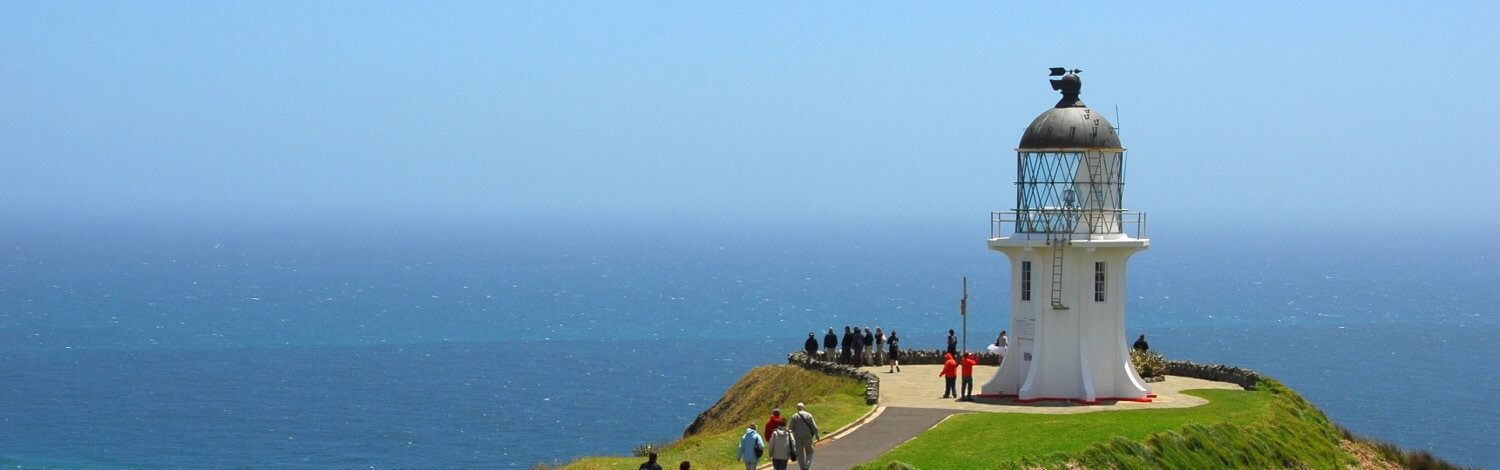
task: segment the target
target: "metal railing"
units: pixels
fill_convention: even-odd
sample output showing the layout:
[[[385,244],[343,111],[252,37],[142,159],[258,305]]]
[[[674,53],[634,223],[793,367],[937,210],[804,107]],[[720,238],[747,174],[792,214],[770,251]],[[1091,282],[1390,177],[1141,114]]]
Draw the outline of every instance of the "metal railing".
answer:
[[[1048,235],[1067,235],[1076,240],[1086,240],[1091,235],[1124,234],[1132,238],[1147,238],[1146,224],[1147,220],[1145,212],[1132,212],[1121,210],[1091,210],[1060,208],[1050,209],[992,212],[991,223],[991,238],[1000,238],[1009,234],[1034,234],[1044,238]]]

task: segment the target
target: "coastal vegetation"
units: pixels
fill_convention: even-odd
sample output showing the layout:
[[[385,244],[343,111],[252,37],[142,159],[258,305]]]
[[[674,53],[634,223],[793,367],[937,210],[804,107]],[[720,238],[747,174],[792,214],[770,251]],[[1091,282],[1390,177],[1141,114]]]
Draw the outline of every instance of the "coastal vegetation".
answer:
[[[1353,461],[1339,448],[1340,434],[1316,408],[1274,380],[1264,380],[1253,390],[1199,390],[1186,393],[1209,400],[1207,405],[1189,408],[1140,410],[1063,415],[976,413],[957,416],[860,468],[975,469],[1018,468],[1281,468],[1299,463],[1315,468],[1338,468]]]
[[[1125,470],[1133,469],[1272,468],[1447,469],[1459,468],[1423,452],[1404,451],[1391,444],[1365,440],[1334,425],[1322,412],[1293,391],[1273,379],[1263,379],[1250,390],[1197,390],[1184,393],[1207,399],[1209,404],[1191,408],[1139,410],[1061,415],[981,413],[958,415],[856,470],[1057,469],[1099,468]]]
[[[1283,468],[1458,469],[1424,451],[1407,451],[1388,443],[1364,439],[1340,428],[1294,391],[1272,379],[1261,377],[1249,390],[1195,390],[1184,392],[1208,400],[1207,404],[1190,408],[1150,409],[1073,414],[971,413],[956,415],[856,470],[1060,469],[1100,468],[1117,469]],[[694,469],[743,469],[733,456],[739,439],[748,423],[764,424],[768,410],[779,407],[788,415],[798,401],[806,403],[825,435],[858,420],[873,408],[864,401],[865,383],[846,377],[809,371],[797,366],[780,365],[755,368],[733,385],[722,398],[694,421],[679,441],[662,444],[647,443],[637,447],[634,456],[600,456],[583,458],[559,468],[567,470],[635,470],[646,452],[656,450],[665,469],[683,460],[691,460]],[[541,464],[533,470],[552,468]]]
[[[694,469],[708,469],[743,470],[743,464],[736,461],[734,456],[739,440],[747,426],[753,422],[761,430],[772,408],[782,408],[784,417],[794,413],[796,403],[802,402],[816,418],[821,431],[826,435],[861,418],[874,408],[865,402],[865,383],[850,378],[824,374],[789,365],[772,365],[754,368],[732,386],[721,399],[698,417],[679,440],[669,443],[647,443],[635,448],[639,455],[655,449],[664,468],[676,468],[676,463],[685,460],[691,461]],[[635,470],[644,460],[643,456],[600,456],[583,458],[563,466],[560,470]],[[539,464],[534,470],[550,468]]]

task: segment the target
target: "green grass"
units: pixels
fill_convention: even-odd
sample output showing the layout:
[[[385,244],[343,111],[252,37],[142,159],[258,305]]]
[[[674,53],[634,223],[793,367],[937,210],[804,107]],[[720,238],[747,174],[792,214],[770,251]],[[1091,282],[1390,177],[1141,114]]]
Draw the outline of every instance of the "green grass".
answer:
[[[1278,468],[1300,464],[1315,468],[1339,467],[1352,459],[1338,447],[1339,433],[1317,409],[1279,383],[1267,379],[1253,391],[1199,390],[1186,393],[1207,399],[1211,403],[1193,408],[1137,410],[1061,415],[977,413],[957,416],[858,469],[914,468],[930,470],[949,469],[1066,468],[1070,462],[1088,468]]]
[[[860,418],[873,408],[864,402],[864,383],[848,378],[830,376],[787,365],[754,368],[732,386],[720,401],[705,411],[702,421],[697,424],[698,432],[660,448],[658,461],[665,468],[676,468],[679,461],[690,460],[694,469],[709,469],[741,470],[745,467],[734,459],[739,440],[748,424],[755,423],[761,428],[773,408],[781,408],[787,417],[794,413],[796,402],[804,402],[825,435]],[[646,458],[630,456],[597,456],[580,459],[560,468],[564,470],[635,470]],[[540,465],[533,468],[548,468]]]

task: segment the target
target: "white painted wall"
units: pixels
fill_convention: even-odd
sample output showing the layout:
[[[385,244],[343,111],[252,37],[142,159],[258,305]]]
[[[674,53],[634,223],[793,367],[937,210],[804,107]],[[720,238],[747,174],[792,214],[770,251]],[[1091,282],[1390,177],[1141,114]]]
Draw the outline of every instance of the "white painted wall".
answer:
[[[1149,239],[1116,238],[1097,241],[1075,241],[1065,248],[1062,303],[1069,309],[1053,310],[1051,304],[1052,248],[1043,241],[1013,236],[989,240],[990,248],[1006,254],[1011,264],[1011,312],[1012,350],[995,376],[981,386],[981,394],[1014,395],[1023,400],[1046,399],[1070,399],[1090,402],[1105,398],[1144,399],[1149,392],[1130,364],[1124,320],[1126,292],[1126,264],[1130,256],[1149,247]],[[1103,302],[1094,301],[1094,262],[1106,262],[1106,296]],[[1032,289],[1030,301],[1021,301],[1021,261],[1032,261]]]

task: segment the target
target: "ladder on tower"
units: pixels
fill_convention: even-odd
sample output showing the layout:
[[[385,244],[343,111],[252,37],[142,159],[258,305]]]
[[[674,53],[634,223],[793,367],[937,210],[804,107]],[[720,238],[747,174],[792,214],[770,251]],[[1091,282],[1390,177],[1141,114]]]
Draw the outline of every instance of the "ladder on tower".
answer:
[[[1051,291],[1051,308],[1058,310],[1066,310],[1069,308],[1062,303],[1062,293],[1064,258],[1064,245],[1070,242],[1066,234],[1056,234],[1049,237],[1049,241],[1052,246]]]

